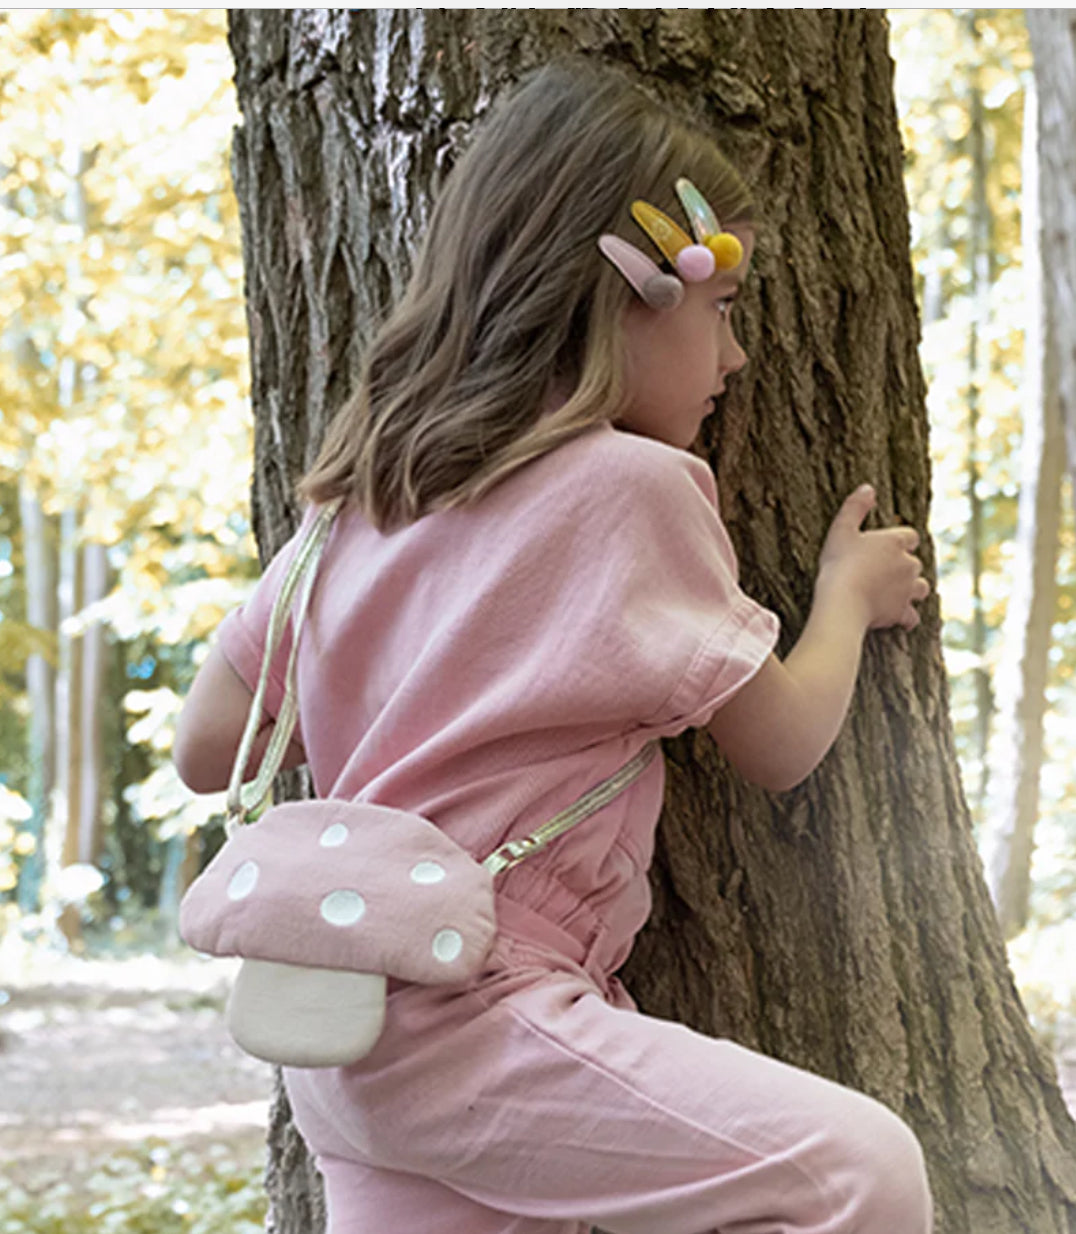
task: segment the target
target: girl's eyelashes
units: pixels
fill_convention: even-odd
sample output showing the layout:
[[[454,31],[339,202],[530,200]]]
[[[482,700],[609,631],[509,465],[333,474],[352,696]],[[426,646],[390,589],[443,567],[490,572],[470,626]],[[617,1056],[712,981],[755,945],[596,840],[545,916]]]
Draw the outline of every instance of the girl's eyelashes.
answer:
[[[734,295],[721,298],[715,301],[714,305],[722,316],[727,318],[731,312],[736,298]]]

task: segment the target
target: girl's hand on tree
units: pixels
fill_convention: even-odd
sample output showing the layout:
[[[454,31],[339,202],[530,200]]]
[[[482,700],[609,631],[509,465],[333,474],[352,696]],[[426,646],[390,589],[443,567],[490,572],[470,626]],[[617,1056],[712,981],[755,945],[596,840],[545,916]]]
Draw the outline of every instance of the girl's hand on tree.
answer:
[[[863,531],[861,525],[875,504],[875,491],[868,485],[863,485],[847,498],[832,523],[821,553],[816,590],[838,589],[860,608],[865,629],[877,629],[898,626],[910,631],[919,624],[920,617],[914,605],[929,596],[931,586],[922,575],[922,566],[915,554],[919,541],[918,533],[909,526]]]
[[[706,727],[732,763],[748,780],[774,791],[784,791],[799,783],[814,769],[831,746],[845,718],[855,683],[865,631],[897,625],[911,630],[920,620],[914,605],[930,592],[915,551],[919,541],[915,530],[904,527],[864,532],[861,525],[876,502],[873,490],[867,485],[850,495],[833,521],[823,548],[811,612],[803,632],[783,662],[771,655],[755,674],[709,720]]]

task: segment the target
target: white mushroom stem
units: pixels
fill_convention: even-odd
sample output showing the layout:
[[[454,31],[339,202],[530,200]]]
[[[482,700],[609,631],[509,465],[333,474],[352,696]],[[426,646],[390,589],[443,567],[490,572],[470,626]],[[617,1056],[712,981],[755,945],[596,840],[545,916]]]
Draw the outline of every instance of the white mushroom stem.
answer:
[[[306,967],[272,961],[246,959],[242,963],[226,1009],[228,1029],[238,1045],[251,1055],[277,1065],[307,1068],[346,1066],[368,1055],[382,1032],[386,1005],[386,978],[382,975]]]

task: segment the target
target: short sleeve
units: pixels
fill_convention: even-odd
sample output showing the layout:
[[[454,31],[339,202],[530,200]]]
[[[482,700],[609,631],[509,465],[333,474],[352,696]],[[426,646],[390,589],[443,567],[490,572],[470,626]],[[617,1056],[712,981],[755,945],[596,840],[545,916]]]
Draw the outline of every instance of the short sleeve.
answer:
[[[758,672],[775,647],[779,632],[779,618],[744,593],[739,584],[737,558],[719,512],[715,479],[709,467],[691,453],[648,441],[632,443],[616,505],[625,512],[619,526],[610,526],[602,542],[593,549],[604,557],[600,572],[609,583],[615,629],[607,643],[626,694],[632,695],[640,729],[654,736],[672,736],[690,727],[702,725]]]
[[[270,619],[275,602],[280,593],[287,571],[301,540],[316,512],[315,507],[308,507],[297,532],[276,554],[258,582],[250,598],[242,605],[228,614],[217,629],[215,644],[252,692],[256,691],[261,672]],[[286,670],[292,644],[292,633],[290,623],[271,662],[264,711],[275,718],[279,712],[284,696]]]

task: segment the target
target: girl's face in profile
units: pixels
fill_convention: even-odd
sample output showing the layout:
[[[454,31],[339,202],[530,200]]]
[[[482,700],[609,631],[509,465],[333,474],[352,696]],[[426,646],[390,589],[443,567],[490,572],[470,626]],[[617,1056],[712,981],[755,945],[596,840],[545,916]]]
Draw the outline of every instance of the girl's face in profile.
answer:
[[[733,304],[749,266],[755,240],[754,229],[745,226],[728,228],[740,239],[745,252],[740,264],[733,270],[717,271],[705,282],[685,284],[683,301],[673,310],[655,311],[638,299],[628,306],[624,321],[626,366],[625,409],[613,422],[621,427],[680,448],[688,448],[697,435],[703,419],[713,411],[713,400],[724,391],[727,378],[741,369],[748,359],[734,336],[732,320]]]

